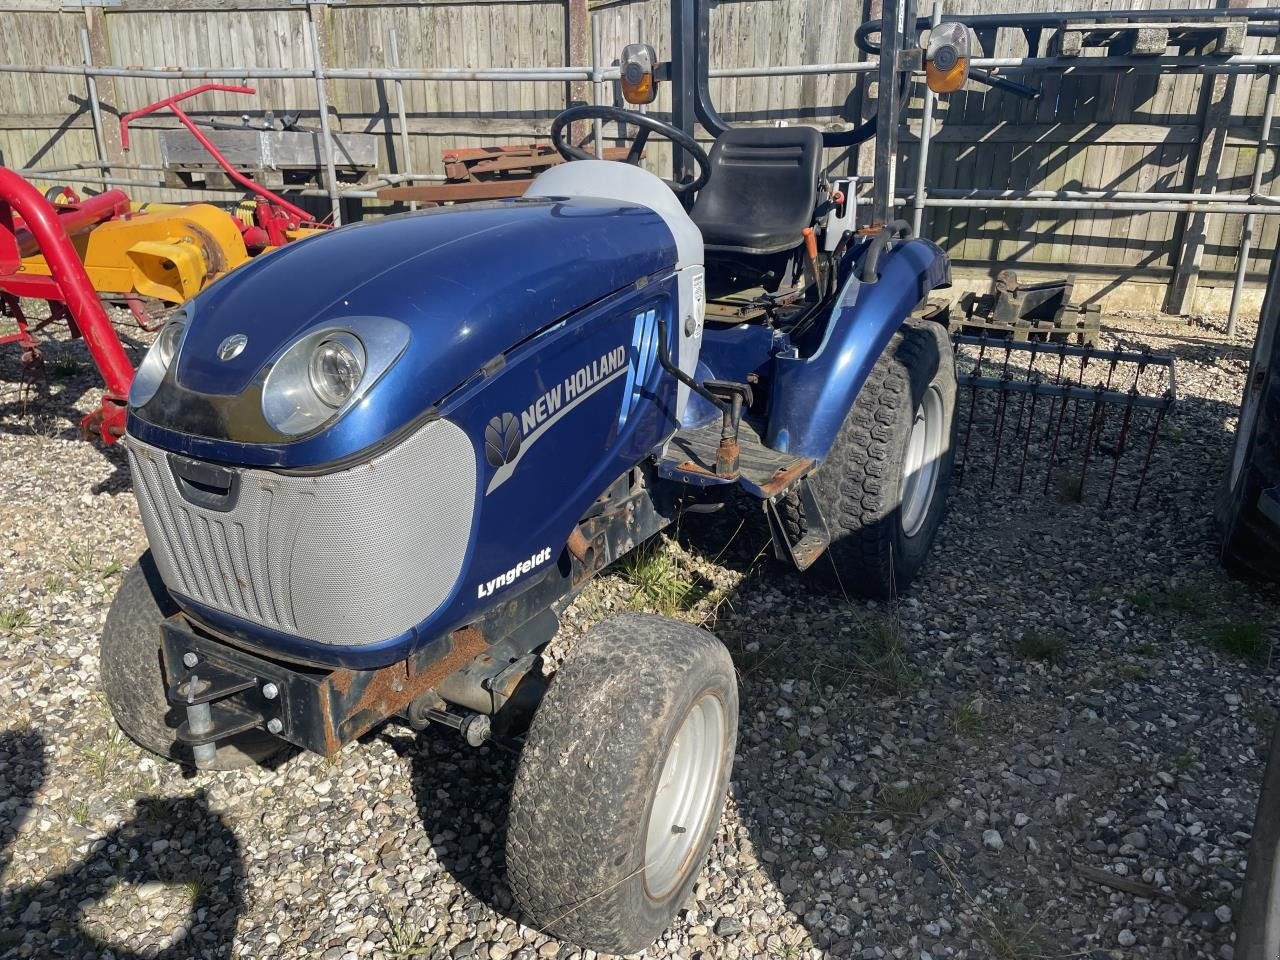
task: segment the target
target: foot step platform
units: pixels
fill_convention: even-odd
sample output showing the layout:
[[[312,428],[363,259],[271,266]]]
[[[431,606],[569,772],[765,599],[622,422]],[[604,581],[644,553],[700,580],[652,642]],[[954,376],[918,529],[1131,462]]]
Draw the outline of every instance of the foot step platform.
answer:
[[[739,471],[737,476],[721,476],[716,473],[717,455],[721,434],[721,423],[717,420],[705,426],[682,429],[669,442],[665,454],[658,464],[659,476],[701,487],[739,483],[751,493],[764,499],[772,499],[786,490],[796,481],[811,471],[816,464],[813,460],[777,451],[767,446],[755,427],[744,418],[739,427]]]

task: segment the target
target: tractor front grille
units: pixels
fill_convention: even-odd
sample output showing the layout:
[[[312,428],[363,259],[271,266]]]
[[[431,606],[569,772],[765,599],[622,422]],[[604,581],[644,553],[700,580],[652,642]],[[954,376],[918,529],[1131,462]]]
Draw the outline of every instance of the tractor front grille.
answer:
[[[459,578],[471,530],[477,489],[475,452],[465,432],[449,421],[429,421],[405,441],[365,463],[329,474],[308,476],[255,469],[238,470],[238,487],[226,510],[213,509],[184,497],[167,452],[131,437],[127,441],[134,487],[146,533],[161,574],[170,590],[241,619],[316,642],[344,646],[371,643],[392,637],[423,621],[446,600]]]

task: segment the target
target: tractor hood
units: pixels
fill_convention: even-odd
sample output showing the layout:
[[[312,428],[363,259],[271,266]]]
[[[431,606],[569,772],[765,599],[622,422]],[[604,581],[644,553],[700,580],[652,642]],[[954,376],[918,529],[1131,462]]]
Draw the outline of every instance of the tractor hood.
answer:
[[[187,326],[177,353],[154,396],[129,409],[128,433],[173,452],[246,465],[304,467],[341,460],[376,444],[421,417],[451,391],[524,340],[611,293],[674,268],[677,244],[662,217],[648,207],[614,200],[540,198],[444,208],[362,222],[286,246],[228,274],[186,305]],[[366,343],[371,363],[357,402],[311,431],[293,436],[276,431],[263,413],[263,388],[274,366],[294,343],[328,329],[352,329]]]

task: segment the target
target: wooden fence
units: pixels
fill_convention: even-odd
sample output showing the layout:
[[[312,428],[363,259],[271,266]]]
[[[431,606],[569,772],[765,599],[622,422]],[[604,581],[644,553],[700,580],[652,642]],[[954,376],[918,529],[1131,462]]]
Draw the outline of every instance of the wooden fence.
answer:
[[[389,67],[388,36],[395,30],[402,66],[467,68],[589,65],[594,18],[603,63],[613,63],[623,44],[643,37],[663,55],[670,50],[667,0],[558,0],[389,0],[295,3],[272,0],[105,0],[83,7],[71,0],[0,0],[0,62],[39,65],[84,63],[83,34],[91,63],[141,66],[314,68],[306,28],[313,21],[326,67]],[[1266,76],[1126,73],[1042,78],[1043,96],[1031,102],[975,85],[940,102],[926,181],[933,188],[1249,191]],[[1091,280],[1098,295],[1173,289],[1172,303],[1181,313],[1210,303],[1204,294],[1231,284],[1243,216],[988,209],[930,209],[922,231],[948,249],[958,267],[986,276],[1009,264],[1025,270],[1071,271]],[[589,84],[543,81],[514,83],[410,81],[405,83],[413,170],[440,173],[443,149],[544,138],[551,120],[570,98],[590,98]],[[878,16],[879,0],[719,0],[712,9],[711,58],[715,68],[859,60],[852,33],[867,16]],[[85,80],[67,75],[0,74],[0,157],[11,167],[48,167],[97,158]],[[864,81],[849,73],[786,77],[713,79],[711,95],[732,123],[803,122],[825,127],[855,122],[874,108]],[[373,132],[381,137],[381,170],[403,172],[393,88],[390,81],[330,79],[326,88],[336,130]],[[102,147],[110,163],[159,164],[157,127],[174,125],[160,117],[143,120],[127,155],[121,150],[115,121],[119,114],[194,84],[195,80],[99,78],[107,134]],[[253,80],[256,97],[213,93],[191,103],[193,116],[227,119],[264,112],[295,113],[314,126],[317,100],[314,79]],[[1087,9],[1112,5],[1096,0],[987,0],[954,0],[948,13]],[[1277,241],[1277,218],[1262,217],[1249,267],[1251,281],[1263,281]],[[904,139],[899,185],[913,184],[920,104],[913,100]],[[871,174],[869,157],[832,153],[831,168]],[[1022,38],[1010,36],[987,55],[1027,55]],[[1205,6],[1194,0],[1125,3],[1134,7]],[[1200,246],[1197,264],[1187,264],[1188,241]],[[1258,52],[1260,41],[1250,38],[1245,52]]]

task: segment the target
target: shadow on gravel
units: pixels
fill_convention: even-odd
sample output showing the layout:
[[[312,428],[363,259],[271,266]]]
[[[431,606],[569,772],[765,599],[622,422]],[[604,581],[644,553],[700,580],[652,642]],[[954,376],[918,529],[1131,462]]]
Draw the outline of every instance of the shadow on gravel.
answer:
[[[512,919],[519,919],[506,883],[505,853],[508,801],[518,755],[492,743],[476,748],[467,747],[453,731],[429,728],[415,736],[390,728],[379,734],[399,756],[408,758],[412,766],[412,787],[421,822],[442,867],[479,902]]]
[[[34,819],[37,794],[45,779],[44,740],[37,732],[0,732],[0,804],[10,812],[0,824],[0,956],[96,958],[109,955],[121,960],[177,960],[197,956],[228,957],[244,902],[244,870],[238,841],[221,817],[210,809],[202,792],[182,798],[138,798],[134,817],[90,845],[88,853],[61,872],[28,886],[12,886],[7,880],[14,853],[10,847],[26,821]],[[118,887],[135,886],[115,909],[139,910],[130,900],[150,900],[177,891],[189,905],[186,914],[157,936],[142,938],[114,931],[105,920],[94,920],[94,912],[106,901],[116,900]]]
[[[18,388],[17,395],[0,403],[0,434],[29,435],[34,433],[62,439],[80,438],[80,421],[90,407],[83,402],[90,398],[94,407],[105,386],[87,348],[81,340],[42,340],[41,345],[44,355],[44,373],[29,383],[24,377],[19,360],[22,350],[12,345],[0,345],[0,396],[5,395],[10,387]],[[149,344],[138,338],[136,329],[117,323],[116,332],[131,363],[136,367],[144,355]],[[122,473],[124,456],[111,457],[112,448],[107,448],[107,456],[115,462],[117,474]],[[113,492],[116,488],[112,476],[98,492]],[[99,438],[94,444],[100,450],[104,449]],[[124,486],[128,486],[126,472]]]

